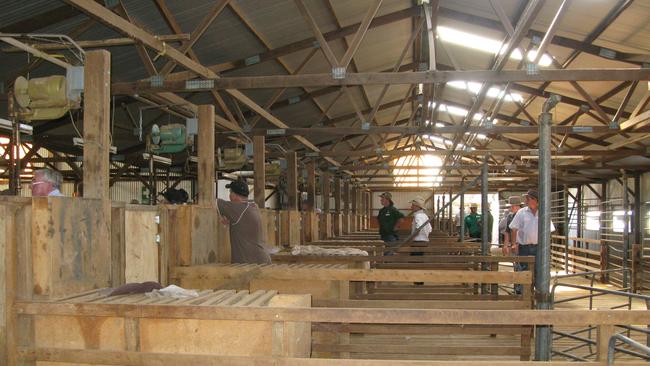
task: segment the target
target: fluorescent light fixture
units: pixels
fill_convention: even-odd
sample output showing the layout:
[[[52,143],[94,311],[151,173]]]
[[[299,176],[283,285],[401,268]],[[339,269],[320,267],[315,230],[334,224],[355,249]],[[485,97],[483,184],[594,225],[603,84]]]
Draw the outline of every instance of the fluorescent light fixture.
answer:
[[[442,41],[495,55],[502,51],[502,43],[501,41],[478,35],[443,26],[437,26],[437,35]],[[545,53],[541,58],[538,64],[545,67],[551,65],[552,61],[549,55]],[[515,60],[522,60],[522,51],[518,48],[512,52],[510,57]],[[530,51],[527,55],[528,61],[533,61],[536,55],[536,51]]]
[[[148,153],[143,153],[142,155],[143,159],[147,160],[151,159],[155,162],[167,165],[171,165],[172,163],[172,159],[157,155],[151,155]]]
[[[435,127],[444,127],[447,126],[443,123],[437,122],[435,125]]]
[[[74,146],[83,147],[84,145],[84,139],[82,138],[77,137],[73,137],[73,144]],[[109,148],[109,152],[112,154],[117,154],[117,150],[116,146],[112,146]]]
[[[13,130],[13,125],[12,121],[5,119],[0,118],[0,128],[8,130]],[[33,127],[30,125],[21,123],[20,126],[20,132],[24,134],[32,135],[33,133]]]

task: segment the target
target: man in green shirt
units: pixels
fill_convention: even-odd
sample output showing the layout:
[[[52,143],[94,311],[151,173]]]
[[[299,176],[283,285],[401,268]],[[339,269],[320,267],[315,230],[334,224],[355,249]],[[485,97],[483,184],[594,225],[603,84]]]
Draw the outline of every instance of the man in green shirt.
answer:
[[[392,201],[392,196],[390,192],[385,192],[380,195],[380,200],[382,207],[379,211],[378,216],[379,232],[381,239],[385,242],[388,247],[394,247],[397,243],[399,239],[396,228],[403,219],[404,215],[395,207]],[[383,254],[390,255],[394,254],[393,250]]]
[[[478,208],[476,204],[470,204],[470,214],[464,218],[464,223],[470,238],[481,238],[481,216],[477,214],[477,208]]]

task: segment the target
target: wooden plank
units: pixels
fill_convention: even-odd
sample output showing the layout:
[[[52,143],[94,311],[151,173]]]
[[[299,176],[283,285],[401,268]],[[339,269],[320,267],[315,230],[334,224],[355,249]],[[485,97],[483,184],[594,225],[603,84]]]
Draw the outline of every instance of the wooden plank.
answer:
[[[266,195],[265,190],[266,181],[265,176],[265,136],[253,136],[254,152],[254,201],[261,210],[265,207],[265,199]]]
[[[209,207],[215,207],[216,201],[215,153],[215,114],[214,105],[200,105],[198,116],[198,157],[197,176],[198,198],[197,203],[202,206]]]
[[[352,269],[336,268],[316,269],[290,268],[280,265],[267,265],[258,267],[259,273],[257,278],[276,279],[296,279],[294,278],[321,280],[372,281],[419,282],[429,282],[441,284],[448,283],[531,283],[532,275],[529,271],[519,272],[487,272],[465,271],[423,270],[396,270]],[[177,278],[190,278],[194,277],[205,278],[233,278],[241,275],[242,270],[234,267],[218,265],[179,267],[172,269],[172,277]]]
[[[110,317],[115,316],[125,316],[141,318],[185,319],[190,313],[194,319],[275,321],[306,322],[388,324],[442,324],[547,325],[580,326],[590,324],[608,325],[627,324],[650,324],[650,313],[645,310],[629,310],[625,311],[611,310],[464,310],[453,309],[445,310],[421,309],[389,309],[341,308],[337,309],[319,308],[286,308],[264,307],[259,308],[241,307],[210,307],[151,305],[145,307],[133,304],[122,304],[118,306],[107,304],[80,304],[25,302],[18,302],[14,305],[18,315],[64,315]]]
[[[254,357],[184,354],[150,353],[119,351],[73,350],[46,348],[21,348],[17,351],[22,361],[81,362],[89,364],[146,366],[156,364],[176,365],[183,366],[197,365],[216,366],[220,365],[241,366],[255,365],[260,366],[328,366],[334,364],[345,366],[491,366],[495,364],[495,360],[485,361],[446,361],[396,360],[358,359],[304,358],[286,357]],[[500,361],[498,365],[509,366],[539,366],[540,362],[528,361]],[[575,366],[575,362],[563,361],[544,362],[544,366]],[[648,363],[631,361],[624,364],[627,366],[644,366]],[[580,365],[589,366],[601,366],[602,362],[585,362]]]
[[[367,300],[357,300],[359,299],[347,300],[327,299],[325,300],[315,300],[311,303],[313,307],[341,308],[404,308],[433,309],[468,309],[487,310],[510,309],[521,309],[530,308],[530,303],[526,304],[520,300],[458,300],[454,301],[448,300],[420,300],[416,301],[406,300],[385,300],[381,301]]]
[[[104,49],[86,52],[86,66],[84,70],[84,125],[83,170],[84,198],[109,199],[109,151],[111,143],[110,138],[110,74],[111,66],[110,53]]]
[[[95,288],[109,287],[111,273],[110,218],[105,214],[106,200],[77,199],[56,197],[39,197],[33,199],[32,208],[33,226],[31,239],[32,257],[33,294],[41,296],[53,296],[58,297]]]
[[[158,244],[155,239],[158,233],[158,226],[155,219],[158,214],[157,210],[153,209],[148,211],[140,210],[132,210],[126,209],[124,216],[124,242],[125,246],[124,261],[124,277],[126,283],[136,282],[155,281],[159,281],[159,263]]]

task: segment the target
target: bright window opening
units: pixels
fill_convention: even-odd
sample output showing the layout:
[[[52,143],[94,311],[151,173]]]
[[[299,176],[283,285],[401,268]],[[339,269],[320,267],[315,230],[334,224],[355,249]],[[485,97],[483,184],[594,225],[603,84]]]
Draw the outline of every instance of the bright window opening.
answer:
[[[614,232],[619,233],[623,233],[624,227],[624,212],[625,211],[622,210],[618,211],[614,211],[612,215],[613,220],[612,223],[612,227]],[[632,211],[628,211],[628,233],[632,232],[631,231],[632,215]]]
[[[600,216],[601,212],[599,211],[590,211],[585,214],[586,220],[585,230],[592,230],[596,231],[600,230]]]
[[[443,178],[439,175],[442,162],[440,156],[428,155],[422,155],[420,156],[405,156],[401,157],[395,161],[393,173],[395,177],[394,187],[437,187]],[[427,167],[423,169],[411,169],[410,166],[416,166]],[[419,175],[416,177],[406,177],[403,175]]]
[[[502,51],[502,42],[498,40],[493,39],[443,26],[437,26],[437,33],[440,39],[446,42],[492,54],[497,54]],[[545,53],[541,58],[538,64],[545,67],[550,66],[552,62],[552,60],[549,55]],[[515,60],[522,60],[522,51],[517,48],[512,52],[510,57]],[[535,51],[529,51],[526,58],[530,61],[534,60],[537,52]]]

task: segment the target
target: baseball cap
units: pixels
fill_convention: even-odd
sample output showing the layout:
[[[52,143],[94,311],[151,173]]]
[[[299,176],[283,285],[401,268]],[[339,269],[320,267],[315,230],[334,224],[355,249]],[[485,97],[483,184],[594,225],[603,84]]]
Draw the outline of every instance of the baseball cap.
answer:
[[[538,190],[533,189],[529,189],[525,195],[526,196],[533,198],[536,200],[539,200],[539,195],[537,191]]]
[[[247,184],[242,180],[236,180],[226,185],[225,187],[230,189],[231,191],[232,192],[241,196],[248,197],[249,193],[249,189]]]
[[[382,192],[384,193],[380,194],[380,197],[382,197],[392,201],[392,194],[389,192]]]

